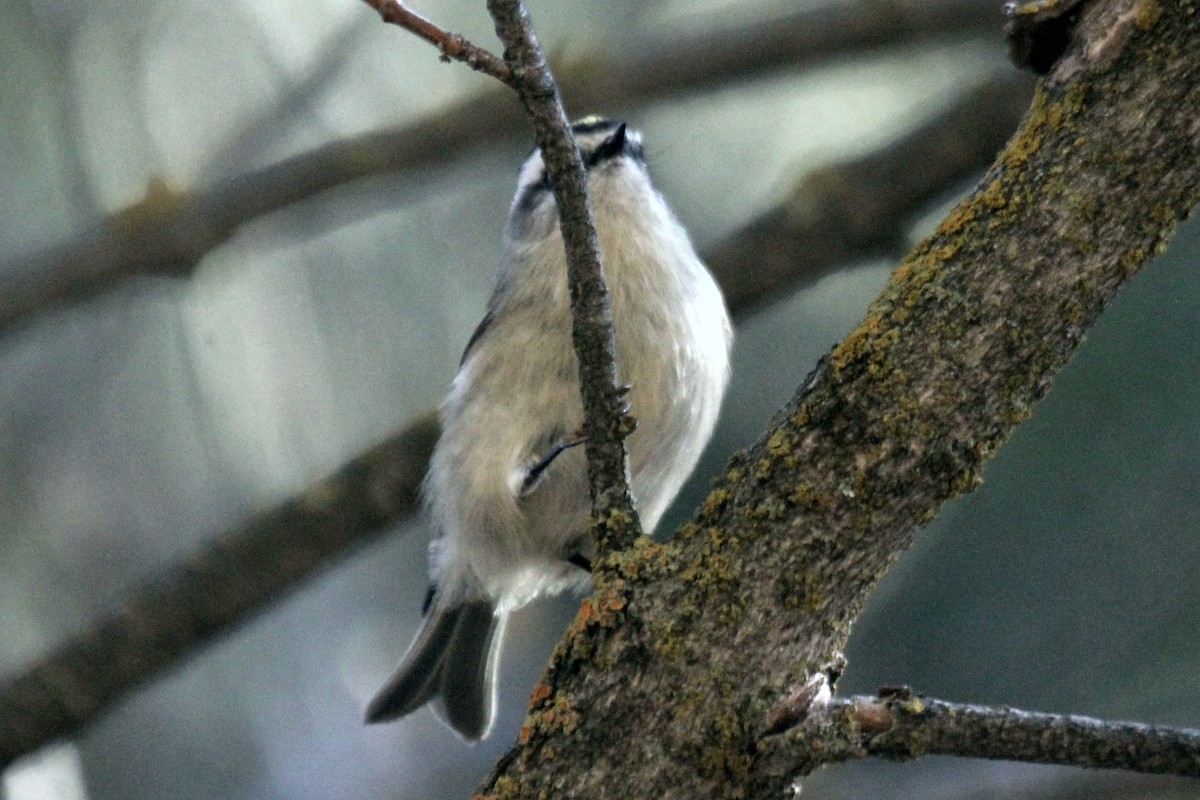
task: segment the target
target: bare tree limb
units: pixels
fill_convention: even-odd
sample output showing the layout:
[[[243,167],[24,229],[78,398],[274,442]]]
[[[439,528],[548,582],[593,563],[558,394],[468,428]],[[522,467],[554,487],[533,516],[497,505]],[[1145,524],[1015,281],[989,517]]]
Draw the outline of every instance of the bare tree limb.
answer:
[[[384,21],[402,27],[437,47],[444,61],[453,59],[465,63],[473,69],[487,74],[508,85],[515,87],[512,71],[507,63],[487,50],[475,45],[461,35],[448,32],[424,17],[410,10],[399,0],[363,0],[377,10]]]
[[[203,624],[179,614],[118,614],[104,619],[23,672],[0,683],[0,768],[19,756],[76,731],[123,696],[272,603],[314,573],[392,528],[416,510],[416,491],[437,435],[432,413],[281,506],[264,512],[241,528],[221,536],[188,562],[211,567],[198,574],[193,566],[181,565],[143,591],[128,597],[124,609],[184,608],[201,601]],[[1021,115],[1016,105],[1028,91],[1022,82],[1000,82],[1003,89],[964,94],[935,116],[934,126],[921,125],[883,149],[912,170],[897,170],[878,154],[820,170],[824,180],[804,179],[781,207],[767,217],[810,219],[806,225],[754,226],[733,235],[741,249],[721,243],[707,256],[738,320],[791,286],[810,283],[838,266],[841,259],[865,258],[887,243],[901,242],[908,219],[946,184],[964,180],[981,170]],[[365,497],[373,504],[381,489],[394,504],[382,507],[373,524],[344,526],[338,520],[355,518]],[[869,236],[859,239],[860,250],[826,247],[826,240],[853,240],[848,223],[856,229],[884,231],[877,242]],[[843,190],[853,174],[875,188],[870,202]],[[898,171],[926,184],[915,190],[911,181],[881,181],[865,167],[872,162],[887,175]],[[197,582],[213,597],[241,597],[240,602],[207,603],[196,599]],[[762,252],[794,253],[771,269],[763,269]],[[132,666],[115,675],[96,671],[91,665],[110,662]],[[970,140],[943,151],[946,142],[964,133]],[[991,109],[1004,107],[1011,117],[992,117]],[[970,122],[975,114],[991,121],[986,127]],[[823,209],[815,219],[803,210]],[[325,498],[315,507],[304,498]],[[331,523],[339,529],[334,536],[324,527]],[[889,200],[892,190],[908,186]]]
[[[480,797],[784,797],[791,780],[754,772],[753,748],[779,702],[836,657],[877,581],[946,500],[977,486],[984,463],[1030,410],[1122,284],[1160,250],[1200,197],[1200,22],[1195,0],[1090,0],[1065,56],[1045,79],[1025,120],[980,185],[901,263],[859,327],[840,343],[751,448],[734,456],[695,518],[663,545],[644,542],[622,559],[622,570],[585,602],[534,693],[518,743],[480,788]]]
[[[338,187],[379,174],[445,165],[469,150],[520,134],[526,124],[522,112],[507,90],[484,92],[408,125],[333,142],[231,179],[191,191],[174,190],[165,179],[152,183],[144,199],[102,220],[70,240],[0,263],[0,333],[18,321],[55,305],[82,302],[140,275],[188,276],[205,254],[226,241],[245,223]],[[571,59],[561,70],[564,89],[580,111],[620,108],[750,78],[778,68],[811,65],[835,56],[893,47],[920,38],[956,39],[998,31],[998,11],[981,0],[903,1],[898,2],[837,4],[810,9],[765,22],[634,41],[615,54],[608,49]]]
[[[901,691],[875,697],[836,699],[815,708],[793,730],[758,741],[753,770],[786,779],[808,774],[823,765],[871,756],[900,761],[936,754],[1196,777],[1200,777],[1200,731],[1127,722],[1103,721],[1086,717],[1029,712],[1015,709],[949,703]]]
[[[514,86],[531,120],[559,210],[560,226],[565,247],[572,316],[572,340],[578,362],[584,420],[583,424],[595,541],[599,563],[610,553],[627,548],[642,531],[629,488],[628,459],[625,438],[631,431],[616,384],[614,328],[597,235],[586,188],[587,175],[551,72],[522,0],[488,0],[487,5],[514,76]]]

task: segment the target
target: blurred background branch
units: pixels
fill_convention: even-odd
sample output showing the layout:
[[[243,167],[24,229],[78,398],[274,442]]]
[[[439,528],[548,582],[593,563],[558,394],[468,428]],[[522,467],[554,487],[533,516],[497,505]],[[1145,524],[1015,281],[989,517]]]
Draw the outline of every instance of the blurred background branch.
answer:
[[[168,570],[159,583],[127,598],[117,611],[22,674],[0,681],[0,770],[18,757],[59,737],[73,733],[134,687],[209,640],[252,611],[279,600],[282,593],[369,536],[384,529],[415,508],[421,480],[438,431],[435,417],[429,415],[286,503],[255,516],[239,531],[218,536],[210,547]]]
[[[82,302],[139,275],[187,276],[203,257],[250,221],[335,188],[388,173],[421,170],[449,163],[466,151],[520,135],[525,127],[519,104],[504,88],[488,88],[476,96],[399,127],[332,142],[263,167],[192,189],[176,189],[163,179],[152,180],[143,199],[99,222],[72,239],[0,264],[0,332],[20,319],[56,304]],[[934,3],[892,1],[824,6],[738,27],[631,42],[619,52],[588,53],[568,58],[556,70],[572,110],[623,108],[749,79],[768,71],[803,66],[927,39],[955,39],[998,32],[1002,20],[996,7],[978,0],[940,0]],[[308,93],[326,85],[326,68],[314,69],[304,87]],[[280,98],[279,111],[294,105],[294,92]],[[248,130],[238,140],[252,138]]]

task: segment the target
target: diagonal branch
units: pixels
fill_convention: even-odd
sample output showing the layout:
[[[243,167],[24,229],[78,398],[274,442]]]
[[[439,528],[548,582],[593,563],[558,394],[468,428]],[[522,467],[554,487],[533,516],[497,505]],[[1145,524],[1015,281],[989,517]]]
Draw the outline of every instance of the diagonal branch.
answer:
[[[521,133],[526,123],[508,91],[486,91],[405,126],[332,142],[233,178],[190,191],[169,190],[161,180],[141,201],[100,221],[68,240],[0,263],[0,331],[53,305],[83,302],[140,275],[189,276],[204,255],[225,242],[244,224],[341,186],[381,174],[444,165],[472,150]],[[841,55],[876,51],[922,39],[956,40],[997,31],[999,13],[988,3],[974,0],[900,1],[881,4],[828,4],[771,20],[662,37],[641,37],[614,54],[607,49],[575,57],[562,67],[562,85],[581,111],[626,107],[751,78],[778,69],[813,65]]]
[[[335,553],[345,553],[412,512],[439,426],[431,413],[397,436],[342,467],[337,472],[282,505],[254,517],[237,535],[224,537],[172,571],[165,580],[129,597],[118,612],[68,642],[30,669],[0,682],[0,768],[60,737],[71,735],[135,686],[177,662],[181,656],[210,641],[250,610],[265,607],[330,563]]]
[[[814,709],[793,730],[758,741],[753,771],[783,778],[808,774],[823,765],[872,756],[897,761],[904,761],[936,754],[1195,777],[1200,777],[1200,731],[1127,722],[1104,721],[1081,716],[1038,713],[1009,708],[958,704],[892,691],[877,697],[838,698]]]
[[[642,531],[628,485],[628,458],[624,440],[631,428],[621,409],[622,401],[616,386],[614,330],[597,235],[586,188],[587,175],[551,72],[522,0],[488,0],[487,5],[513,71],[515,88],[531,120],[559,210],[560,226],[565,247],[572,318],[572,339],[578,361],[584,420],[583,424],[596,549],[600,558],[629,546]]]
[[[388,531],[416,510],[416,491],[437,434],[432,413],[279,507],[267,511],[225,535],[152,586],[126,599],[123,609],[203,608],[195,617],[162,613],[123,613],[104,619],[20,674],[0,682],[0,767],[56,738],[72,734],[125,695],[301,585],[311,575]],[[807,179],[767,218],[805,221],[803,225],[755,225],[733,235],[740,247],[720,244],[705,256],[721,284],[736,320],[780,297],[787,288],[811,283],[848,260],[865,258],[904,239],[907,220],[944,187],[977,173],[1008,135],[1026,101],[1027,89],[1022,83],[999,80],[964,95],[879,153],[819,170],[824,180]],[[939,164],[939,168],[911,169],[912,183],[888,181],[890,158],[903,165]],[[763,252],[793,253],[795,257],[766,272],[759,268]],[[837,188],[851,184],[851,174],[863,181],[870,203]],[[101,662],[125,667],[112,675],[90,667]],[[197,586],[220,603],[197,599]],[[976,116],[989,120],[985,127],[968,121]],[[853,228],[877,233],[864,237],[853,235]],[[376,513],[360,518],[364,503]],[[958,143],[947,151],[941,149],[948,138]],[[1008,116],[991,114],[994,108],[1006,108]],[[827,247],[829,241],[847,242],[844,247]],[[882,177],[866,168],[869,163],[882,171]],[[304,499],[324,498],[317,506]],[[815,217],[803,209],[821,209]],[[758,283],[745,277],[763,275]]]

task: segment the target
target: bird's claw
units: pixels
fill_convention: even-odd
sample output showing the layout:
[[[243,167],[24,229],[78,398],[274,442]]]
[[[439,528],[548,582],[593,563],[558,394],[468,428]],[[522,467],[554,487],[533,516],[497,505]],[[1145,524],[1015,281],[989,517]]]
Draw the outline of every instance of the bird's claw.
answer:
[[[618,402],[616,407],[617,427],[617,433],[623,438],[634,432],[638,426],[638,419],[631,414],[632,408],[628,399],[633,387],[629,384],[624,384],[616,388],[615,395]]]

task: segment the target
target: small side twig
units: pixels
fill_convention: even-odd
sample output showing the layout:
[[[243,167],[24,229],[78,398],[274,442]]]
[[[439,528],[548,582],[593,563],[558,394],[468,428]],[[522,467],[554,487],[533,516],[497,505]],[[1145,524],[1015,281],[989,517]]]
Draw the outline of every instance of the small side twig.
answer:
[[[397,25],[413,33],[437,47],[444,61],[457,60],[465,63],[473,69],[491,76],[510,86],[515,86],[511,68],[505,61],[491,52],[472,43],[462,35],[448,32],[426,18],[414,12],[399,0],[363,0],[379,13],[384,22]]]
[[[872,756],[900,762],[935,754],[1196,777],[1200,777],[1200,731],[1130,722],[1105,721],[1081,716],[1040,713],[1009,708],[960,704],[916,696],[904,689],[891,689],[876,697],[860,696],[834,700],[814,709],[804,720],[785,734],[766,737],[759,742],[756,765],[763,774],[807,774],[823,765]]]
[[[616,388],[613,327],[597,236],[586,191],[586,174],[555,82],[524,5],[520,0],[488,0],[487,5],[515,79],[513,84],[533,124],[559,210],[566,253],[573,323],[572,338],[579,363],[589,482],[599,556],[629,547],[641,530],[628,485],[628,467],[624,436],[628,433],[627,421],[622,419],[621,400]]]

